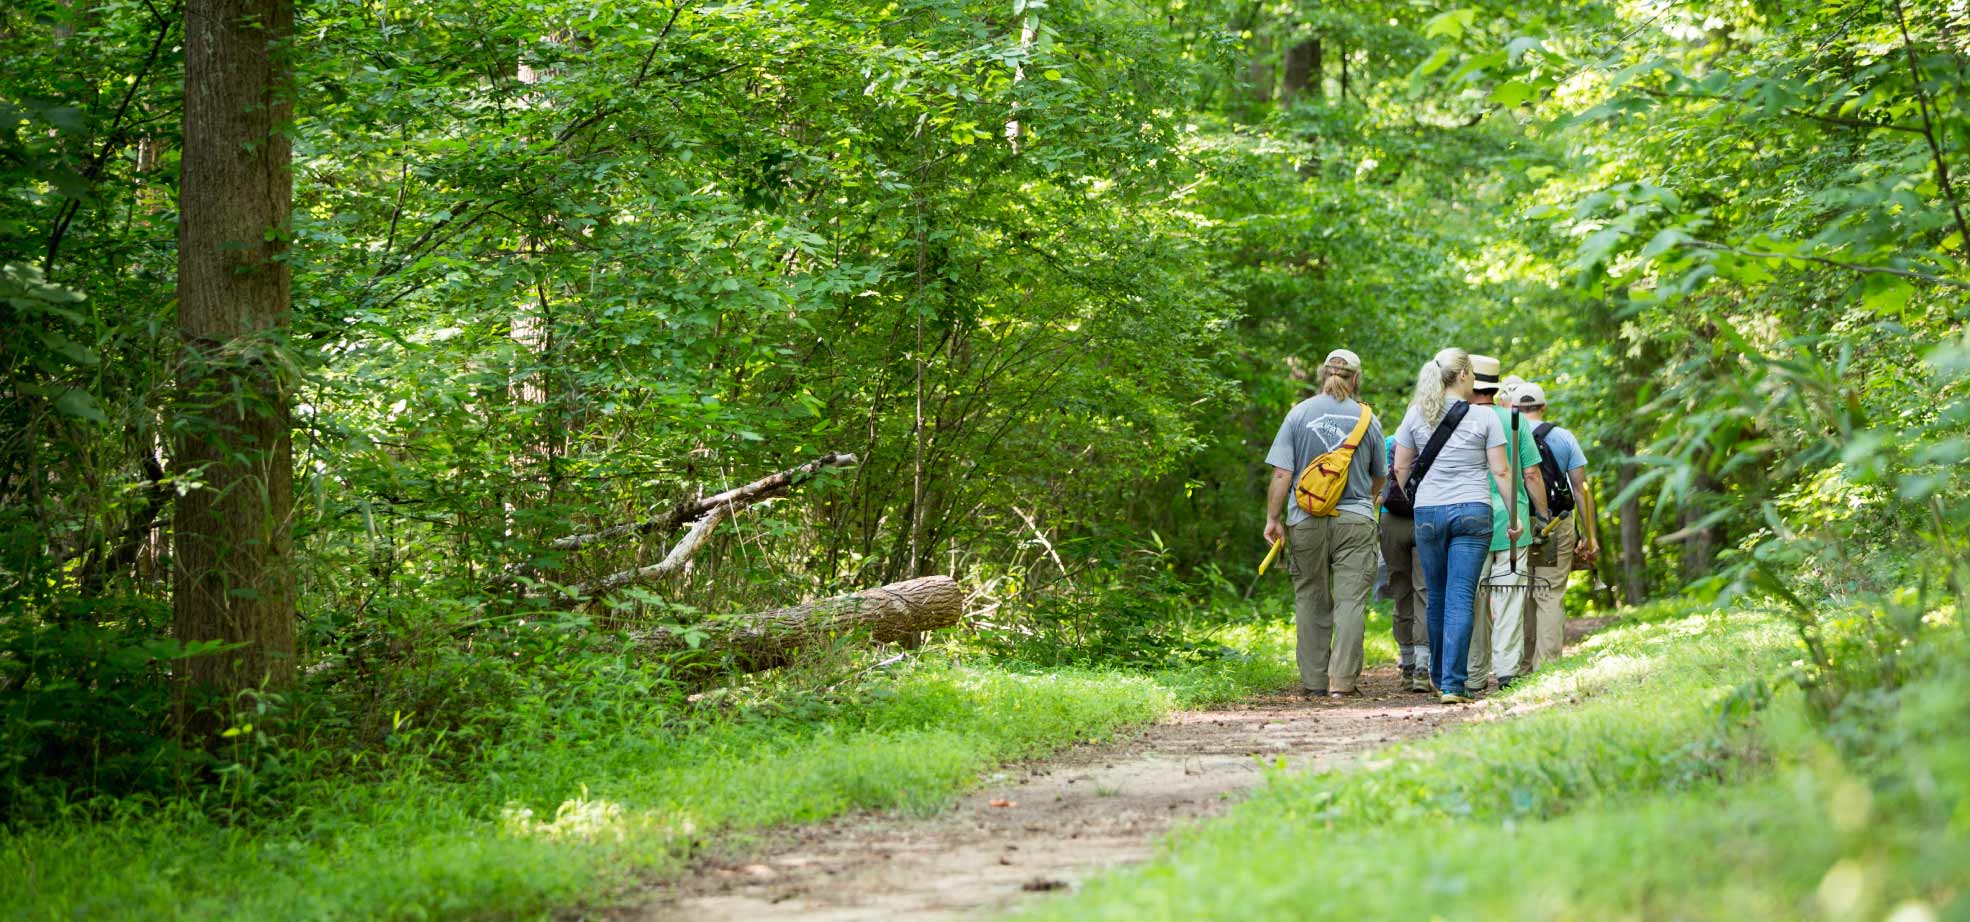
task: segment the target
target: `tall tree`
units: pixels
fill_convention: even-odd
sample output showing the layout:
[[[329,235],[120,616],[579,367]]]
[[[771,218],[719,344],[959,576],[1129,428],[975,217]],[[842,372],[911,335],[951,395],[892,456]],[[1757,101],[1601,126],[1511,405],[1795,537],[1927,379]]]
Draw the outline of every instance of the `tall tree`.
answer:
[[[182,350],[175,467],[181,485],[174,518],[174,631],[185,642],[221,640],[228,649],[188,661],[186,676],[190,686],[224,692],[285,681],[293,672],[295,588],[290,564],[292,493],[289,388],[282,339],[289,322],[290,276],[285,244],[292,199],[289,139],[291,71],[286,44],[293,27],[293,0],[188,0],[185,15],[184,142],[181,173],[178,269],[179,322]]]
[[[1320,37],[1316,36],[1298,41],[1287,49],[1284,66],[1282,98],[1289,102],[1294,101],[1309,90],[1316,99],[1324,94],[1323,77],[1322,43]]]

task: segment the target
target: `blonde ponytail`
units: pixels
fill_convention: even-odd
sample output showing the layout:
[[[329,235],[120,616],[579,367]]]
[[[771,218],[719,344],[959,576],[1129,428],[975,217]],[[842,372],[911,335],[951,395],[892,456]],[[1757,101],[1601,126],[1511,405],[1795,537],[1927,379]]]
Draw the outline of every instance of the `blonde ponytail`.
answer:
[[[1441,350],[1433,359],[1423,364],[1419,370],[1411,405],[1427,425],[1433,428],[1443,419],[1447,408],[1447,391],[1471,365],[1470,356],[1465,350],[1452,347]]]
[[[1338,401],[1343,401],[1357,398],[1360,389],[1359,373],[1352,370],[1324,364],[1320,369],[1319,389],[1320,393]]]

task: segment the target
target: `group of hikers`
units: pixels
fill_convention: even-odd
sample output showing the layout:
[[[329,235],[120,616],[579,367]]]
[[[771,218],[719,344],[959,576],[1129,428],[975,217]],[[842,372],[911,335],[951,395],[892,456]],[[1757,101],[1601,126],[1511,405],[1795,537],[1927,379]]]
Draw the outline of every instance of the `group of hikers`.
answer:
[[[1394,605],[1393,629],[1404,689],[1437,694],[1445,704],[1470,703],[1496,679],[1501,690],[1561,653],[1564,639],[1564,595],[1572,568],[1590,566],[1599,552],[1584,452],[1573,433],[1546,420],[1547,396],[1541,385],[1502,373],[1499,359],[1448,347],[1419,368],[1410,404],[1392,435],[1385,434],[1379,417],[1359,400],[1363,371],[1360,357],[1345,348],[1332,351],[1318,370],[1318,393],[1290,409],[1265,459],[1272,469],[1264,537],[1283,555],[1294,586],[1297,666],[1305,694],[1344,697],[1359,693],[1367,607],[1383,560]]]

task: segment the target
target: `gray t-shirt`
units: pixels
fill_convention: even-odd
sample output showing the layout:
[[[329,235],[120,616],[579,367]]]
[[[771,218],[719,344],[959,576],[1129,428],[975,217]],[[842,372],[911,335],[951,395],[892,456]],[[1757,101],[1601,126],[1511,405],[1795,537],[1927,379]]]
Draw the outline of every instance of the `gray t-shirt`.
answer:
[[[1353,400],[1338,401],[1322,393],[1303,401],[1287,414],[1266,456],[1269,465],[1289,472],[1296,479],[1315,458],[1342,445],[1359,420],[1362,406]],[[1371,418],[1368,427],[1354,453],[1337,510],[1373,519],[1377,499],[1372,492],[1373,478],[1387,475],[1387,460],[1379,417]],[[1293,525],[1310,518],[1290,496],[1287,502],[1286,524]]]
[[[1488,448],[1506,446],[1506,436],[1497,414],[1484,407],[1473,406],[1441,450],[1413,500],[1415,508],[1463,503],[1490,503],[1491,490]],[[1436,426],[1426,424],[1413,405],[1408,410],[1396,433],[1396,445],[1410,447],[1419,455],[1428,444]]]

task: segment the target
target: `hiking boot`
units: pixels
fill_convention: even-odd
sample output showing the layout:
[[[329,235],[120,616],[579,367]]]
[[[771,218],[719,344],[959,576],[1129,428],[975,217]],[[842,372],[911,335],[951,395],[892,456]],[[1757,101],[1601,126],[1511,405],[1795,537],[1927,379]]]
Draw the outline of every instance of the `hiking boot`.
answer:
[[[1359,697],[1363,693],[1358,689],[1350,689],[1348,690],[1329,690],[1327,696],[1331,699],[1338,699],[1352,697]]]
[[[1440,702],[1444,704],[1467,704],[1474,703],[1474,699],[1465,693],[1459,692],[1446,692],[1440,697]]]
[[[1515,681],[1515,677],[1503,677],[1498,680],[1497,690],[1501,693],[1509,689]]]
[[[1427,673],[1418,671],[1411,676],[1405,686],[1408,691],[1422,693],[1435,693],[1435,688]]]

